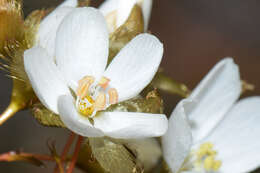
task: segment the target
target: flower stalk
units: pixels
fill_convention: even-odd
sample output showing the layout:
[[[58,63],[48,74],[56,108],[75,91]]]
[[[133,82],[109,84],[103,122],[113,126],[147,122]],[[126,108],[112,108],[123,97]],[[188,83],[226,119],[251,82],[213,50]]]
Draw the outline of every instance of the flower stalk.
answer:
[[[69,167],[67,171],[67,173],[72,173],[75,167],[76,162],[80,151],[80,147],[83,140],[83,137],[82,136],[78,136],[78,139],[76,145],[75,150],[70,163]]]
[[[68,139],[67,143],[66,143],[61,156],[60,161],[60,165],[56,164],[56,166],[54,170],[54,173],[58,173],[58,170],[62,171],[60,170],[63,169],[62,164],[66,158],[67,154],[68,153],[71,146],[75,138],[75,133],[71,133]]]

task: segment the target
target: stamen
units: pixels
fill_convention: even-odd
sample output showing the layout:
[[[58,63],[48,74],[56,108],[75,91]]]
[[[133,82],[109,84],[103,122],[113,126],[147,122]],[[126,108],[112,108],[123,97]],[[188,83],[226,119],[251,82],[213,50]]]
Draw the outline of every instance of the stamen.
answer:
[[[110,81],[111,80],[103,76],[100,80],[99,83],[100,86],[104,89],[106,89]]]
[[[200,145],[199,149],[195,152],[193,152],[194,155],[196,159],[195,160],[193,163],[193,165],[195,168],[195,169],[199,170],[203,169],[209,172],[216,171],[218,171],[222,164],[220,160],[216,160],[216,157],[217,153],[213,148],[214,145],[211,143],[207,142]]]
[[[86,76],[78,82],[79,86],[77,90],[77,94],[82,100],[88,93],[89,87],[93,84],[95,79],[93,78],[95,77],[90,76]]]
[[[114,88],[110,88],[109,85],[110,79],[106,78],[107,77],[102,77],[99,82],[95,82],[95,78],[91,76],[86,76],[78,82],[79,86],[77,90],[77,95],[76,106],[79,112],[83,115],[91,118],[95,116],[96,112],[99,111],[106,109],[109,105],[110,104],[114,104],[118,102],[118,94],[116,89]],[[109,98],[109,102],[107,101],[107,97]]]
[[[108,92],[109,96],[109,103],[112,104],[116,104],[118,101],[118,94],[116,89],[114,88],[110,88]]]
[[[217,160],[215,160],[215,156],[209,156],[205,158],[204,163],[204,167],[206,171],[218,171],[218,169],[219,169],[221,165],[221,161]]]
[[[97,97],[95,102],[94,107],[97,111],[102,110],[105,108],[106,104],[106,97],[105,93],[100,93]]]

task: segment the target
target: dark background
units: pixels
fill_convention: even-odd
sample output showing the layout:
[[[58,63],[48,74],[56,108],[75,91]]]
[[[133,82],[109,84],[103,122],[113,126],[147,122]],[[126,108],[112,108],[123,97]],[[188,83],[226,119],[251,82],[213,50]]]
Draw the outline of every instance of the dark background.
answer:
[[[260,12],[259,7],[260,1],[254,0],[249,1],[239,0],[213,0],[209,1],[205,0],[154,0],[154,3],[150,25],[150,30],[164,43],[165,49],[164,57],[162,65],[166,73],[176,80],[184,82],[191,88],[195,86],[215,63],[224,57],[233,57],[235,61],[240,67],[241,74],[242,78],[256,85],[256,90],[247,95],[259,95],[260,75],[260,53],[259,49],[260,45],[260,19],[259,21]],[[33,118],[28,111],[24,111],[17,114],[0,128],[0,153],[15,149],[21,149],[28,152],[49,153],[45,142],[50,139],[56,140],[57,148],[60,149],[65,143],[69,132],[63,129],[41,127]],[[0,163],[0,173],[44,173],[53,171],[53,165],[48,165],[48,169],[43,169],[22,163]],[[8,104],[11,91],[11,81],[1,70],[0,75],[0,112],[2,112]],[[35,9],[52,7],[63,1],[60,0],[24,0],[24,9],[25,15]],[[179,98],[176,96],[168,96],[165,102],[166,112],[169,113],[174,107]],[[103,1],[93,0],[94,5],[100,4]]]

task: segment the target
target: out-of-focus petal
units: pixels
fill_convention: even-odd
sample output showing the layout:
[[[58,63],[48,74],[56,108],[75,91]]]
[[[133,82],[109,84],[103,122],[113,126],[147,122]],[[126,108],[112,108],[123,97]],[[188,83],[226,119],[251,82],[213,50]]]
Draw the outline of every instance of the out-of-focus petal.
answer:
[[[78,0],[66,0],[58,6],[58,8],[61,7],[77,7],[78,3]]]
[[[147,31],[148,29],[149,22],[150,20],[151,12],[152,8],[153,0],[139,0],[139,1],[141,4],[143,14],[144,20],[144,30]]]
[[[117,27],[121,26],[126,21],[130,14],[132,9],[135,4],[139,4],[142,9],[144,20],[144,24],[145,30],[147,30],[150,17],[151,13],[153,0],[119,0],[118,8],[117,13]]]
[[[99,6],[99,10],[103,13],[102,14],[105,16],[114,11],[118,9],[119,0],[106,0]]]
[[[196,102],[187,114],[189,120],[192,128],[193,138],[194,143],[195,143],[207,136],[212,129],[216,126],[226,113],[233,105],[240,96],[241,88],[240,76],[238,67],[231,58],[226,58],[213,67],[213,69],[209,72],[195,89],[189,97]]]
[[[220,123],[214,131],[205,140],[210,142],[214,144],[214,146],[218,153],[218,158],[222,161],[222,165],[219,172],[224,173],[228,173],[232,172],[241,173],[251,172],[260,166],[260,128],[260,97],[251,97],[243,99],[236,104],[226,115],[226,116]]]
[[[191,131],[187,117],[186,119],[187,114],[186,112],[188,108],[185,107],[192,103],[193,102],[185,99],[180,102],[175,109],[171,115],[170,119],[169,120],[169,124],[168,129],[166,133],[162,138],[163,156],[165,160],[172,172],[178,172],[182,165],[184,161],[190,152],[190,150],[192,143],[192,136]]]

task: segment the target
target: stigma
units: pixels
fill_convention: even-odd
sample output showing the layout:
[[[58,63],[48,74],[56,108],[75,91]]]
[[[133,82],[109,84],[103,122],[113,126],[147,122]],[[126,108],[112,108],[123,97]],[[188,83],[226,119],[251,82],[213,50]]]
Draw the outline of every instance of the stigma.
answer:
[[[76,92],[77,98],[76,103],[76,107],[81,115],[91,118],[95,116],[98,111],[100,111],[105,110],[108,106],[112,104],[116,104],[118,101],[118,93],[116,89],[115,88],[111,88],[109,84],[110,80],[109,78],[103,77],[97,82],[96,82],[94,77],[90,76],[84,76],[78,83],[78,87]]]

